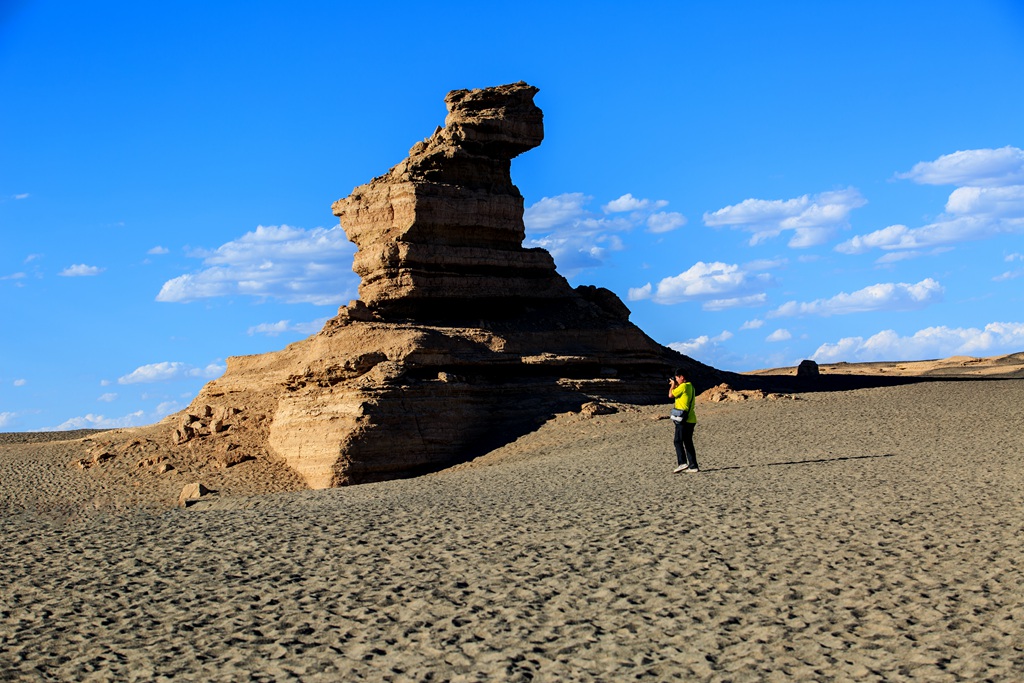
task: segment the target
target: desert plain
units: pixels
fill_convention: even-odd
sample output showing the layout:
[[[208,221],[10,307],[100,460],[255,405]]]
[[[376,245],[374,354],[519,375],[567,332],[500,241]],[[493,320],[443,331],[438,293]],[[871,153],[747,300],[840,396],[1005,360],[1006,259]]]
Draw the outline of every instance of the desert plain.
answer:
[[[185,461],[164,472],[120,457],[81,468],[103,432],[0,434],[0,681],[353,681],[601,680],[770,681],[862,680],[1015,681],[1024,676],[1024,354],[989,359],[957,358],[934,362],[823,366],[817,390],[698,404],[697,446],[701,472],[675,475],[668,407],[619,405],[612,415],[559,414],[512,442],[462,465],[415,478],[313,491],[283,465],[263,458],[220,469]],[[859,374],[880,380],[857,390],[829,390],[829,374]],[[185,509],[174,506],[182,486],[196,481],[215,491]],[[793,367],[761,372],[793,375]]]

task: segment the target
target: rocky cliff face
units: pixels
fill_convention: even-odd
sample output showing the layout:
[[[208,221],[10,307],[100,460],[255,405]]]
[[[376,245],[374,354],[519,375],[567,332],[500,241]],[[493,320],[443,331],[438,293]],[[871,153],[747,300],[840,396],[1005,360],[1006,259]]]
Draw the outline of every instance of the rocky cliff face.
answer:
[[[374,481],[428,471],[472,457],[533,427],[555,412],[574,410],[591,401],[645,403],[664,401],[666,379],[674,365],[684,365],[705,388],[723,380],[725,375],[655,343],[628,320],[629,309],[609,290],[586,286],[573,288],[556,272],[552,258],[545,250],[524,248],[523,198],[511,180],[510,159],[541,144],[544,118],[532,100],[537,89],[522,82],[493,88],[448,93],[445,126],[412,147],[408,158],[332,206],[349,238],[358,246],[353,269],[361,276],[360,299],[342,307],[319,334],[274,353],[229,359],[226,375],[206,385],[186,412],[169,419],[177,445],[219,453],[225,458],[278,456],[315,488]]]
[[[414,145],[407,160],[332,205],[350,240],[358,246],[353,268],[362,279],[359,299],[383,315],[406,314],[420,319],[431,314],[486,309],[517,298],[563,298],[569,296],[569,285],[556,273],[552,257],[542,249],[524,249],[523,198],[511,180],[510,159],[542,143],[544,117],[532,100],[537,89],[522,83],[483,90],[450,92],[446,99],[449,113],[444,125],[429,138]]]

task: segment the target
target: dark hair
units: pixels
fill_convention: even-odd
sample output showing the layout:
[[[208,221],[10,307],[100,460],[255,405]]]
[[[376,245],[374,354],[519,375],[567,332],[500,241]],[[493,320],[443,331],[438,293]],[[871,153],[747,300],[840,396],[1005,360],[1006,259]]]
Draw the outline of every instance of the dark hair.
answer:
[[[686,374],[686,372],[684,368],[678,367],[674,369],[674,376],[681,376],[685,378]]]

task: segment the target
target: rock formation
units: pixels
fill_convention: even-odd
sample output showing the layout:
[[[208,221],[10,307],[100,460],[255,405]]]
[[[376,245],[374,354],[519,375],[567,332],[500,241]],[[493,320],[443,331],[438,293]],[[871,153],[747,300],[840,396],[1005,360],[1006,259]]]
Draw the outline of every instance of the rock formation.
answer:
[[[820,375],[818,364],[813,360],[802,360],[798,366],[796,374],[798,378],[810,379],[813,378],[818,378]]]
[[[361,277],[360,299],[378,314],[389,317],[404,314],[417,318],[492,309],[518,299],[552,299],[569,297],[569,285],[556,273],[552,257],[543,249],[524,249],[523,198],[511,180],[510,159],[540,144],[543,137],[542,111],[532,102],[537,89],[523,83],[484,90],[451,92],[446,98],[449,112],[444,127],[411,148],[409,158],[366,185],[355,188],[349,197],[338,201],[332,207],[350,239],[358,248],[352,269]]]
[[[761,388],[743,389],[736,389],[725,382],[704,391],[697,396],[696,400],[701,403],[740,402],[751,400],[775,400],[784,399],[797,400],[797,397],[793,395],[767,391]]]
[[[553,413],[576,410],[588,402],[660,403],[672,366],[687,366],[689,376],[706,388],[726,376],[656,343],[628,320],[629,310],[610,290],[590,286],[570,287],[545,250],[524,248],[523,199],[510,177],[511,159],[541,143],[544,117],[533,101],[537,88],[518,83],[480,90],[449,92],[445,126],[411,148],[408,158],[332,206],[348,236],[358,246],[353,268],[360,277],[359,299],[343,306],[318,334],[270,354],[229,358],[226,374],[205,386],[187,411],[166,420],[177,445],[221,454],[225,467],[242,457],[279,456],[315,489],[422,473],[467,459],[535,427]]]

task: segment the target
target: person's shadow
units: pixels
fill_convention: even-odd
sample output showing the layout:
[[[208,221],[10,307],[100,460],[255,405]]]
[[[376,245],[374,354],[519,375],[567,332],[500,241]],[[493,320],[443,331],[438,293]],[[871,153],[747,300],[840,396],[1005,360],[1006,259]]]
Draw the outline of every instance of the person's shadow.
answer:
[[[829,458],[822,458],[803,460],[794,460],[743,465],[737,465],[709,468],[701,467],[700,472],[705,473],[750,468],[796,465],[837,462],[842,461],[881,458],[895,457],[895,454],[878,454],[875,455],[841,456]]]

